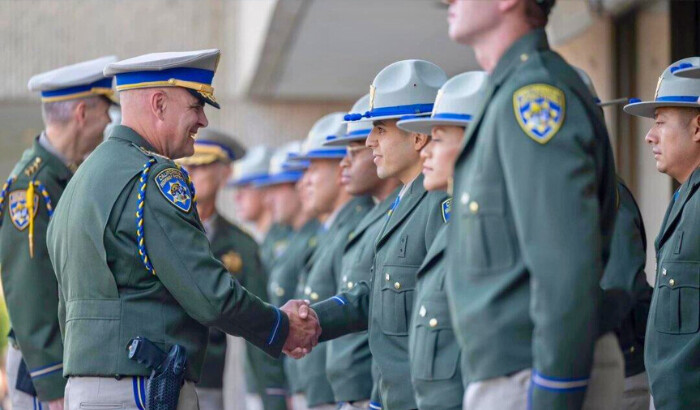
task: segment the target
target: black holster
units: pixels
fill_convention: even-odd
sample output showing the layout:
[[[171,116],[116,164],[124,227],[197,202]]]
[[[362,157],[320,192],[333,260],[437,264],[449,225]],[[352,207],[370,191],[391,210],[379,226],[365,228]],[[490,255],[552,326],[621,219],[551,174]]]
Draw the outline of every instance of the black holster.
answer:
[[[146,338],[138,337],[131,340],[128,347],[129,353],[129,358],[145,365],[152,371],[148,381],[146,406],[148,410],[177,410],[180,390],[184,382],[187,355],[185,348],[178,345],[173,345],[167,354]]]

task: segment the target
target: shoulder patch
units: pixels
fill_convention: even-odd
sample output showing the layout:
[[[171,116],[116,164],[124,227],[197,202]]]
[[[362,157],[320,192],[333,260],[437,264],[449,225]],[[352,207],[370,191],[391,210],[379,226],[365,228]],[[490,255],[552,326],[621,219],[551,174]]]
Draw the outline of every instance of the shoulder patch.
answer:
[[[155,176],[155,181],[158,188],[165,198],[172,204],[179,209],[185,212],[189,212],[192,206],[192,197],[187,183],[181,171],[175,168],[166,168]]]
[[[565,117],[565,95],[563,91],[556,87],[546,84],[531,84],[517,90],[513,95],[513,103],[515,115],[519,126],[526,134],[535,141],[541,144],[545,144],[554,137],[561,127]]]
[[[449,221],[451,213],[451,208],[452,198],[447,198],[449,199],[444,200],[441,205],[442,216],[445,223]]]
[[[234,251],[230,251],[222,256],[221,260],[224,265],[228,271],[232,274],[237,274],[242,270],[243,264],[243,260],[241,255]]]
[[[29,225],[30,219],[29,211],[27,207],[27,190],[17,190],[9,193],[9,212],[11,220],[14,225],[18,230],[23,231]],[[33,213],[35,216],[38,210],[39,198],[37,194],[34,194],[33,207]]]

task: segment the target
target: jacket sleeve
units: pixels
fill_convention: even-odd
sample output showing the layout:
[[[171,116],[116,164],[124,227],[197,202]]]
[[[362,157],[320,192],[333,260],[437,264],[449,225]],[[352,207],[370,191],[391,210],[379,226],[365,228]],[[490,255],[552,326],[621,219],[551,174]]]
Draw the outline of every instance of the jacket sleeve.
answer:
[[[189,198],[189,206],[185,206],[186,201],[176,203],[169,199],[166,190],[159,187],[156,180],[159,173],[167,171],[180,176],[179,185],[186,185],[183,175],[171,163],[157,163],[151,171],[146,191],[143,217],[145,246],[156,275],[163,284],[188,314],[196,320],[209,327],[216,327],[230,334],[242,337],[272,356],[279,356],[289,331],[288,317],[278,309],[264,302],[249,292],[233,278],[219,260],[213,256],[208,240],[201,227],[190,190],[185,188]]]
[[[603,270],[604,241],[602,237],[601,190],[595,158],[596,146],[605,136],[595,136],[590,112],[573,92],[561,90],[565,98],[565,112],[559,130],[547,141],[539,141],[529,135],[519,123],[513,104],[501,104],[498,138],[498,151],[506,183],[507,200],[512,211],[520,250],[530,276],[530,316],[534,325],[532,344],[533,365],[532,384],[532,408],[544,409],[577,408],[581,406],[590,375],[594,347],[598,334],[601,294],[600,281]],[[605,198],[614,198],[614,185],[604,194]]]
[[[319,341],[321,342],[331,340],[347,334],[367,330],[368,326],[368,320],[370,289],[370,284],[366,281],[360,281],[353,289],[347,292],[342,292],[324,301],[322,301],[311,306],[317,314],[319,318],[322,331]]]
[[[54,207],[64,188],[55,181],[50,171],[39,171],[36,175],[36,180],[40,182],[43,189],[35,187],[35,194],[39,201],[37,213],[34,219],[33,258],[29,254],[29,226],[20,231],[15,227],[9,217],[8,211],[2,226],[3,257],[2,265],[7,307],[13,326],[14,333],[38,396],[43,402],[63,398],[66,381],[63,377],[63,348],[58,317],[59,298],[58,283],[48,253],[46,236],[49,220],[46,203],[42,194],[42,189],[48,194]],[[27,189],[28,182],[23,179],[18,181],[14,189]]]

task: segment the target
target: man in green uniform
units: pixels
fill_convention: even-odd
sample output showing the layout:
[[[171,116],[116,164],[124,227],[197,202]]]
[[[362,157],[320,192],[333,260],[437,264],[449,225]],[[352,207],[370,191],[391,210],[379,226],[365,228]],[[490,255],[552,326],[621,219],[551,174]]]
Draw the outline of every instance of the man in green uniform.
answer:
[[[346,191],[341,183],[341,172],[340,162],[347,152],[344,147],[324,147],[327,138],[337,138],[345,134],[346,126],[343,121],[345,113],[332,113],[321,118],[314,124],[304,144],[304,149],[299,159],[310,161],[306,173],[311,205],[319,214],[329,214],[322,226],[323,236],[307,265],[305,272],[302,276],[304,283],[303,297],[315,302],[334,295],[336,288],[335,278],[339,271],[342,259],[342,249],[350,233],[371,205],[371,198],[364,196],[354,197]],[[326,361],[327,347],[324,343],[298,362],[298,366],[304,380],[304,390],[308,408],[334,409],[336,400],[326,374]]]
[[[450,1],[449,34],[453,40],[473,47],[479,64],[490,74],[487,96],[488,103],[467,130],[463,148],[456,162],[454,186],[454,217],[448,232],[446,288],[454,327],[465,357],[463,371],[471,381],[465,392],[464,408],[535,409],[571,409],[584,407],[600,409],[618,409],[624,382],[622,354],[612,331],[601,335],[602,293],[600,282],[609,253],[615,213],[616,181],[612,152],[602,114],[574,69],[549,48],[544,28],[554,0],[513,0],[494,2]]]
[[[190,175],[197,194],[197,210],[212,248],[213,255],[221,261],[234,278],[252,293],[266,300],[266,278],[259,255],[258,245],[252,237],[217,213],[216,206],[217,193],[225,184],[231,172],[231,162],[244,156],[245,149],[232,137],[220,131],[207,129],[199,130],[194,146],[194,155],[178,160],[178,164],[186,167]],[[281,361],[271,358],[252,345],[246,345],[246,384],[257,388],[255,394],[261,398],[264,409],[286,409],[286,399]],[[218,329],[210,327],[207,351],[202,368],[202,377],[197,385],[199,404],[202,410],[224,408],[224,399],[222,391],[226,350],[226,335]]]
[[[614,329],[624,355],[625,369],[625,383],[620,410],[649,410],[650,396],[648,378],[644,365],[644,338],[652,293],[652,289],[647,282],[644,269],[646,262],[646,235],[641,213],[632,194],[622,180],[618,176],[617,199],[617,212],[611,245],[610,257],[601,282],[601,286],[605,292],[603,308],[606,313],[602,322],[603,331]],[[621,101],[601,102],[591,79],[581,68],[574,67],[588,88],[594,100],[601,108]]]
[[[196,408],[197,400],[193,384],[199,380],[210,327],[216,327],[228,333],[241,336],[270,355],[279,356],[282,351],[300,358],[311,349],[320,330],[313,312],[299,308],[299,302],[279,309],[265,303],[250,293],[234,279],[221,261],[214,257],[196,208],[194,192],[188,176],[170,159],[193,155],[194,135],[208,124],[204,109],[205,102],[218,108],[211,85],[219,58],[219,51],[214,49],[191,52],[150,54],[111,64],[105,68],[105,75],[115,75],[122,102],[122,125],[114,128],[110,138],[94,151],[71,180],[49,226],[47,242],[51,259],[59,282],[59,316],[64,342],[64,376],[68,377],[65,405],[70,409],[116,404],[129,409],[144,408],[146,378],[151,369],[128,357],[126,348],[137,335],[149,339],[165,352],[177,344],[186,351],[187,359],[183,384],[177,400],[180,408]]]
[[[305,271],[308,262],[318,243],[318,232],[321,226],[318,218],[325,219],[325,215],[319,215],[312,205],[310,198],[306,193],[307,187],[303,173],[309,162],[296,159],[301,151],[301,144],[297,144],[287,151],[282,159],[281,167],[272,171],[270,177],[270,192],[275,203],[272,208],[275,221],[293,226],[294,232],[289,240],[289,245],[275,261],[271,270],[268,291],[271,303],[280,307],[293,298],[296,292],[303,296],[303,286],[299,285],[301,276]],[[302,376],[299,372],[297,361],[285,358],[284,362],[285,374],[292,397],[292,408],[304,410],[307,406],[303,389]]]
[[[42,403],[52,409],[62,409],[65,385],[63,375],[63,346],[60,336],[58,317],[58,287],[46,246],[46,231],[49,221],[65,187],[80,163],[103,139],[103,132],[110,119],[108,112],[113,95],[112,78],[103,76],[102,71],[107,64],[116,61],[116,57],[105,57],[64,67],[34,76],[29,82],[29,90],[41,92],[42,108],[45,130],[35,139],[32,147],[25,152],[0,191],[0,265],[2,269],[2,282],[9,315],[12,321],[14,337],[10,338],[7,361],[8,388],[13,409],[40,408]]]
[[[395,124],[402,115],[430,113],[438,90],[446,80],[445,72],[432,63],[421,60],[405,60],[389,65],[378,74],[370,88],[370,110],[363,114],[352,114],[345,118],[352,120],[363,119],[372,123],[372,130],[365,143],[371,149],[379,178],[398,178],[403,186],[393,202],[374,245],[374,257],[368,281],[361,281],[351,289],[312,306],[321,320],[322,340],[330,340],[354,332],[369,330],[370,349],[379,369],[380,377],[378,382],[382,405],[391,409],[407,409],[416,408],[413,389],[406,379],[410,373],[408,358],[408,336],[417,271],[438,231],[445,222],[442,205],[446,198],[444,193],[427,193],[423,186],[421,150],[429,140],[428,135],[401,131]]]
[[[411,328],[409,334],[409,355],[411,366],[411,377],[419,409],[461,409],[465,386],[469,378],[460,371],[460,349],[452,327],[444,283],[446,273],[444,253],[447,246],[447,224],[440,230],[418,272],[415,301]],[[459,153],[465,129],[483,105],[487,76],[486,72],[467,72],[449,79],[440,90],[430,117],[406,116],[397,125],[406,131],[431,134],[431,140],[421,152],[424,162],[423,166],[424,186],[428,191],[447,191],[452,180],[454,163]],[[452,199],[448,198],[443,204],[446,222],[449,221]]]
[[[398,192],[399,181],[395,178],[379,179],[372,153],[365,144],[367,137],[371,131],[369,124],[361,122],[349,122],[347,128],[347,134],[342,137],[327,140],[325,146],[346,146],[347,154],[340,163],[344,188],[351,196],[370,195],[373,199],[375,204],[354,227],[348,236],[346,243],[334,251],[342,253],[341,268],[335,272],[336,287],[334,294],[351,290],[361,281],[368,281],[374,257],[374,243]],[[372,360],[367,332],[358,332],[327,342],[326,374],[333,390],[333,394],[341,409],[348,410],[359,408],[381,407],[378,389],[374,389],[375,376],[372,372]],[[350,114],[369,111],[369,95],[367,94],[357,101],[351,109]]]
[[[654,404],[657,410],[700,408],[700,269],[700,236],[698,232],[700,209],[700,195],[697,190],[700,185],[700,79],[685,78],[673,74],[685,66],[700,67],[700,57],[693,57],[675,62],[663,72],[659,80],[653,101],[632,103],[623,108],[629,114],[654,119],[655,123],[646,136],[646,142],[651,146],[658,171],[667,174],[682,185],[674,194],[655,242],[657,260],[655,290],[652,299],[646,336],[645,363],[649,376]]]

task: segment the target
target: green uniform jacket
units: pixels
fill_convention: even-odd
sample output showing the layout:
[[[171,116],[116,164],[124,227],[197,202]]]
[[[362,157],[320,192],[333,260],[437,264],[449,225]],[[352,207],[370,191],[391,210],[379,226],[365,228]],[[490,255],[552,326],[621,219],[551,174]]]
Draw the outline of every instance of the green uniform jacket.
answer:
[[[612,240],[610,258],[600,285],[606,292],[606,300],[609,300],[608,294],[612,292],[623,292],[624,298],[616,297],[625,303],[604,303],[604,308],[610,307],[613,309],[605,309],[604,322],[608,322],[616,332],[625,358],[625,375],[629,377],[644,372],[644,340],[648,315],[652,292],[652,288],[648,285],[644,269],[646,262],[646,235],[640,211],[629,189],[619,180],[618,185],[618,208]]]
[[[454,327],[465,358],[463,372],[471,382],[500,377],[529,368],[533,371],[532,409],[573,409],[582,405],[591,369],[594,345],[599,335],[602,294],[600,281],[608,258],[615,214],[616,182],[613,157],[601,111],[574,69],[549,48],[544,30],[534,30],[515,42],[501,58],[491,74],[487,91],[487,104],[467,129],[463,148],[455,167],[454,206],[448,236],[446,285]]]
[[[150,372],[145,366],[128,359],[125,349],[130,340],[138,335],[148,338],[166,352],[174,343],[183,346],[189,355],[185,376],[187,380],[198,381],[205,352],[210,327],[216,327],[228,333],[243,337],[271,355],[279,356],[289,331],[288,317],[279,310],[265,303],[243,288],[212,253],[192,199],[193,195],[183,175],[172,161],[151,153],[152,147],[129,127],[116,126],[109,138],[92,153],[71,180],[49,226],[48,249],[59,283],[59,315],[64,341],[64,376],[147,376]],[[143,241],[137,240],[138,214],[143,214]],[[140,254],[144,250],[156,273],[146,270]]]
[[[324,234],[324,239],[318,246],[309,263],[308,274],[304,291],[306,297],[310,299],[312,303],[329,298],[336,294],[337,286],[336,280],[342,269],[342,259],[344,248],[352,231],[373,206],[371,198],[367,196],[356,197],[349,201],[340,209]],[[304,379],[307,404],[311,407],[336,402],[333,391],[326,373],[327,344],[319,344],[308,355],[299,360],[299,368]]]
[[[49,401],[63,397],[66,381],[63,377],[63,348],[57,315],[58,305],[58,286],[46,245],[46,232],[50,218],[46,201],[39,184],[48,196],[51,208],[56,206],[72,173],[61,160],[46,150],[36,138],[32,147],[26,151],[11,174],[16,178],[1,200],[4,211],[1,219],[0,240],[0,262],[5,299],[16,339],[40,400]],[[29,225],[26,206],[26,191],[31,181],[35,186],[35,199],[36,213],[34,218],[33,257],[29,253]]]
[[[409,354],[411,366],[411,379],[416,395],[416,402],[419,409],[461,409],[464,393],[463,377],[460,370],[460,348],[452,328],[446,292],[444,286],[446,271],[444,252],[447,246],[447,225],[439,231],[418,273],[412,327],[409,336]]]
[[[263,241],[260,246],[260,255],[266,272],[271,272],[276,260],[284,253],[289,244],[289,237],[293,232],[292,228],[286,225],[275,223],[270,228]]]
[[[656,283],[651,305],[646,336],[645,362],[651,385],[652,395],[657,410],[695,409],[700,408],[700,202],[700,169],[696,169],[690,177],[681,185],[668,209],[655,243],[657,258]]]
[[[341,293],[332,298],[312,306],[318,314],[322,328],[321,341],[330,340],[346,334],[369,329],[369,339],[370,349],[380,372],[379,387],[383,407],[387,409],[416,409],[413,389],[408,379],[410,372],[408,353],[408,340],[417,272],[440,227],[446,222],[442,208],[447,196],[443,193],[426,191],[423,186],[423,177],[421,173],[410,186],[397,206],[385,222],[375,244],[374,264],[370,271],[370,281],[357,284],[352,291]]]
[[[320,225],[317,219],[311,219],[297,231],[293,233],[289,241],[289,245],[275,262],[271,272],[268,288],[268,294],[271,303],[276,306],[281,306],[294,297],[299,285],[299,278],[305,268],[306,264],[317,244],[317,234]],[[302,392],[301,378],[298,372],[298,361],[284,356],[283,361],[285,375],[290,392],[295,394]],[[300,289],[299,298],[304,293]]]
[[[343,336],[327,343],[326,372],[337,402],[347,402],[362,401],[371,398],[373,386],[373,379],[371,371],[372,357],[370,350],[367,332],[360,332]],[[360,282],[368,282],[371,268],[374,261],[374,243],[386,219],[386,215],[399,192],[398,188],[382,202],[372,208],[350,233],[348,241],[344,248],[344,254],[342,260],[342,266],[335,279],[337,286],[335,293],[341,293],[350,291]]]

